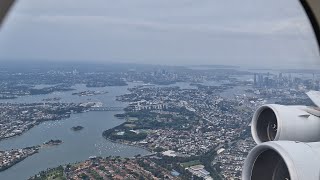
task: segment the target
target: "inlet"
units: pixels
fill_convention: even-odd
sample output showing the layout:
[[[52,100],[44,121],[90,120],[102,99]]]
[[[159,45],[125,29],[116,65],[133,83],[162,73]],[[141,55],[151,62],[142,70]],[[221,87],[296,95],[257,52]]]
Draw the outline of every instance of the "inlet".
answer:
[[[267,107],[263,107],[257,117],[257,122],[256,129],[258,137],[262,143],[263,142],[271,141],[275,140],[277,134],[278,128],[278,123],[277,118],[274,112],[271,108]]]
[[[252,170],[251,176],[251,180],[290,180],[290,176],[287,165],[286,164],[282,157],[275,151],[270,149],[268,149],[259,155],[254,163]]]

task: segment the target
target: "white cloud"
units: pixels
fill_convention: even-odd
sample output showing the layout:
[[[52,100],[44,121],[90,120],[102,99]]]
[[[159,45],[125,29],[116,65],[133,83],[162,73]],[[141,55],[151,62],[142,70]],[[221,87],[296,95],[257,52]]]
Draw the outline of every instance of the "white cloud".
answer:
[[[228,34],[229,33],[235,34],[258,35],[296,35],[300,36],[312,33],[311,27],[307,19],[302,17],[296,18],[291,18],[269,21],[262,21],[258,20],[252,21],[248,21],[244,20],[240,22],[225,22],[222,24],[211,23],[201,24],[195,22],[185,23],[170,23],[163,21],[157,21],[129,18],[102,16],[86,16],[46,15],[17,15],[13,21],[16,21],[23,24],[34,23],[47,24],[51,24],[59,26],[81,26],[85,27],[90,26],[96,26],[108,28],[111,26],[123,26],[135,28],[142,28],[157,31],[180,32],[190,32],[215,34],[220,33]]]
[[[192,62],[207,64],[220,62],[232,64],[240,60],[245,64],[249,64],[258,59],[263,59],[264,63],[274,64],[276,62],[298,61],[304,58],[313,60],[317,58],[318,53],[309,23],[298,5],[298,1],[284,0],[230,0],[226,1],[216,0],[163,0],[159,1],[141,0],[25,0],[18,3],[5,27],[0,34],[0,57],[61,59],[96,59],[101,61],[116,58],[122,59],[133,59],[140,62],[152,59],[156,62],[183,63]]]

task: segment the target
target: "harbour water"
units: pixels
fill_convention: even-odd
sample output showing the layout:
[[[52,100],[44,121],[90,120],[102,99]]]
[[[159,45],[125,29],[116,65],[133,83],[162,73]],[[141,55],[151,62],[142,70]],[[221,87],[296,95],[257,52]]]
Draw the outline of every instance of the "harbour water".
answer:
[[[144,155],[150,152],[140,148],[109,142],[101,136],[104,130],[112,128],[124,122],[113,115],[121,112],[102,111],[104,112],[90,112],[77,114],[73,114],[70,118],[64,120],[44,122],[21,135],[6,140],[0,141],[0,150],[5,150],[21,148],[42,144],[42,143],[51,139],[60,139],[64,143],[58,146],[41,149],[39,153],[29,157],[12,167],[0,173],[0,180],[22,180],[34,175],[43,170],[61,165],[82,161],[87,159],[91,156],[113,156],[132,157],[139,154]],[[83,96],[81,97],[70,94],[89,89],[82,85],[76,85],[75,91],[61,92],[56,92],[48,95],[26,96],[11,100],[2,100],[2,102],[10,102],[14,103],[23,102],[27,103],[38,102],[45,102],[41,99],[57,97],[60,97],[62,102],[75,102],[98,101],[104,103],[104,106],[110,106],[125,107],[126,103],[116,101],[116,96],[127,93],[128,86],[120,87],[90,88],[90,90],[108,91],[110,93],[93,96]],[[76,132],[71,130],[70,128],[77,125],[84,126],[83,130]],[[129,87],[136,85],[130,83]]]
[[[139,154],[144,155],[148,154],[149,152],[141,148],[125,145],[110,142],[102,137],[102,132],[121,124],[124,120],[117,119],[113,115],[121,112],[106,111],[94,112],[93,111],[79,114],[72,114],[70,118],[62,120],[44,122],[21,135],[6,140],[0,141],[0,150],[7,150],[27,147],[41,144],[51,139],[60,139],[64,143],[58,146],[41,149],[39,153],[29,157],[12,167],[0,173],[0,180],[22,180],[34,175],[43,170],[65,164],[79,162],[87,159],[91,156],[113,156],[132,157]],[[126,103],[116,101],[116,96],[128,93],[127,88],[142,84],[136,83],[131,83],[127,86],[96,88],[86,88],[85,85],[77,85],[72,88],[77,90],[64,92],[56,92],[46,95],[24,96],[16,99],[4,100],[0,100],[0,102],[21,103],[30,103],[39,102],[46,103],[42,99],[55,98],[61,98],[58,102],[72,102],[76,103],[92,101],[95,102],[102,102],[103,106],[120,107],[127,107]],[[101,94],[93,96],[82,96],[72,95],[72,93],[86,90],[107,91],[107,94]],[[197,88],[187,83],[178,83],[170,86],[178,86],[183,89]],[[238,89],[233,89],[222,94],[223,96],[228,97],[232,96],[235,92],[239,93]],[[75,132],[70,129],[74,126],[84,126],[83,130]],[[216,85],[212,82],[206,85]],[[156,86],[159,87],[169,87],[167,86]]]

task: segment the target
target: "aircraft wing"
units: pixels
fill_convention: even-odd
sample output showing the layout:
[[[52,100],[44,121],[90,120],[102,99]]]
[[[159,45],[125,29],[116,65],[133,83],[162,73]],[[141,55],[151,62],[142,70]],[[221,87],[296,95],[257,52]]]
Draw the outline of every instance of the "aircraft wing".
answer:
[[[320,92],[318,91],[310,91],[306,93],[307,95],[317,107],[320,107]]]
[[[6,16],[6,15],[12,6],[15,1],[16,0],[0,0],[0,28],[1,26],[1,25],[3,22]]]

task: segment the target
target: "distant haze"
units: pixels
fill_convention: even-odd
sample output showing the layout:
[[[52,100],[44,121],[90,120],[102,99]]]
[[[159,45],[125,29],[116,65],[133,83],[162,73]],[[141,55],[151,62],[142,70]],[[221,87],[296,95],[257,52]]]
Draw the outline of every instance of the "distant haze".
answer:
[[[148,0],[24,0],[17,3],[0,33],[0,57],[1,61],[8,60],[76,61],[116,62],[127,63],[164,64],[170,65],[215,64],[279,67],[314,67],[320,63],[318,48],[308,20],[298,0],[203,0],[199,1],[191,0],[160,0],[156,1]]]

